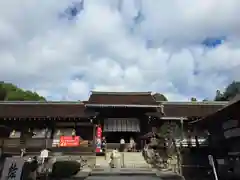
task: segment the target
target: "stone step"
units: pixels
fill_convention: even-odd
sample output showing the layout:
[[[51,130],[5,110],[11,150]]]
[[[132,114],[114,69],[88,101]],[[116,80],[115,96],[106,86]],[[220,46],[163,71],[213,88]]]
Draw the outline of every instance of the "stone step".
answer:
[[[124,155],[124,167],[131,168],[150,168],[149,164],[145,161],[144,157],[143,157],[141,152],[124,152],[123,157]]]
[[[122,152],[124,153],[120,153],[122,157],[121,158],[121,163],[124,164],[124,167],[129,168],[149,168],[150,166],[145,160],[141,152]],[[96,159],[96,167],[109,167],[109,163],[111,152],[107,152],[106,155],[106,157],[102,156],[98,156]]]

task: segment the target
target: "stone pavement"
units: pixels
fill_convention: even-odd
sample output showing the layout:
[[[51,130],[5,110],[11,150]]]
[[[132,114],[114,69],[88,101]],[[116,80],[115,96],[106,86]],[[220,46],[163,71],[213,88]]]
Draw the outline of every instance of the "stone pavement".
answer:
[[[126,177],[145,176],[149,178],[147,179],[152,179],[149,177],[160,177],[161,179],[162,180],[184,180],[184,177],[183,177],[179,175],[168,171],[162,172],[155,169],[143,168],[112,168],[114,169],[108,168],[102,168],[88,169],[86,168],[81,171],[75,176],[70,179],[74,179],[78,180],[81,179],[81,180],[85,178],[90,179],[89,177],[109,177],[107,176],[115,177],[119,177],[126,176]]]
[[[88,166],[92,168],[95,167],[96,161],[96,156],[81,156],[84,160],[88,160],[87,161]],[[56,161],[67,160],[73,160],[80,161],[80,156],[57,156],[53,158],[56,158]]]
[[[96,159],[96,163],[95,167],[100,168],[98,167],[104,168],[108,168],[109,167],[110,153],[107,153],[107,157],[106,160],[104,156],[97,156]]]
[[[160,171],[151,167],[151,166],[146,163],[141,153],[137,152],[124,152],[122,155],[122,160],[125,166],[122,168],[110,168],[109,164],[108,164],[110,157],[111,152],[107,153],[106,158],[103,156],[97,156],[96,159],[96,166],[93,168],[84,169],[80,172],[78,174],[75,178],[79,177],[83,177],[88,175],[88,177],[109,176],[114,176],[114,177],[126,175],[127,176],[142,176],[161,177],[161,179],[166,180],[164,179],[173,180],[183,180],[185,179],[181,176],[177,174],[170,171]]]

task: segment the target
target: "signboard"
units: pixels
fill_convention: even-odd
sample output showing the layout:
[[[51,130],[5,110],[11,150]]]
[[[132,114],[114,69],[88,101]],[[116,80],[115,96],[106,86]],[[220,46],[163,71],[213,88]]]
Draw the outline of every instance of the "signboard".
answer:
[[[10,158],[6,158],[3,169],[2,173],[1,180],[20,180],[21,178],[22,169],[25,162],[23,158],[19,157],[12,157]]]
[[[60,139],[60,147],[75,147],[80,145],[80,137],[78,136],[61,136]]]

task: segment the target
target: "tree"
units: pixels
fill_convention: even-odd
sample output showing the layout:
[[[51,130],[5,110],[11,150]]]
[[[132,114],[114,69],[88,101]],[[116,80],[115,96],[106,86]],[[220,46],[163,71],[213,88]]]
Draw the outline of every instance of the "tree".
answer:
[[[10,83],[0,82],[0,100],[13,101],[45,101],[45,98],[39,95],[35,92],[28,91],[28,90],[26,91]]]
[[[2,101],[6,99],[7,93],[3,86],[3,82],[0,82],[0,101]]]
[[[233,81],[231,84],[229,84],[224,93],[225,98],[228,100],[229,100],[233,99],[236,95],[240,93],[240,82]]]
[[[224,92],[220,92],[218,89],[216,92],[215,101],[229,101],[233,99],[237,94],[240,94],[240,82],[234,81],[228,85]]]
[[[194,97],[192,97],[191,100],[191,102],[197,102],[197,99]]]
[[[168,101],[166,97],[162,94],[158,93],[154,93],[156,94],[153,94],[154,99],[157,101]]]

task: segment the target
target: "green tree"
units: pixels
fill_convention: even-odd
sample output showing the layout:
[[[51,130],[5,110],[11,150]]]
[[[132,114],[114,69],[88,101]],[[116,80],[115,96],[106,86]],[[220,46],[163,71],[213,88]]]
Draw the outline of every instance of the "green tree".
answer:
[[[39,95],[35,92],[33,92],[26,90],[26,91],[10,83],[6,83],[2,82],[0,84],[0,100],[13,101],[45,101],[45,98]]]
[[[153,94],[154,99],[157,101],[168,101],[166,97],[162,94],[158,93],[154,93],[156,94]]]
[[[191,100],[191,102],[197,102],[197,99],[194,97],[192,97]]]
[[[6,99],[7,93],[3,86],[3,82],[0,82],[0,101],[2,101]]]
[[[228,85],[224,92],[219,92],[221,91],[217,90],[215,98],[215,101],[228,101],[232,99],[238,94],[240,94],[240,82],[234,81],[232,83]]]
[[[228,100],[229,100],[233,99],[236,95],[240,93],[240,82],[237,82],[236,81],[232,82],[231,84],[229,84],[224,93],[225,98]]]

